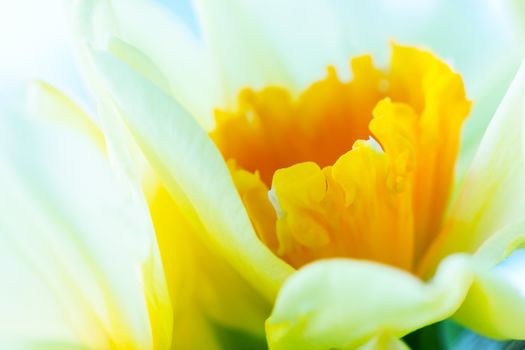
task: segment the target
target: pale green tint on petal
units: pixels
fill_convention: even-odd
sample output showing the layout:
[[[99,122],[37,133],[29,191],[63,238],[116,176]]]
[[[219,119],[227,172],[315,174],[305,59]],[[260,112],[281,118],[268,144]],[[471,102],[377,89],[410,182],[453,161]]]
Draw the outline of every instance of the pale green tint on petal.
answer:
[[[456,320],[468,327],[486,336],[501,339],[525,339],[525,289],[506,275],[505,268],[505,259],[516,249],[523,245],[525,241],[525,224],[522,220],[518,223],[507,226],[490,237],[475,254],[477,264],[484,267],[469,291],[464,303],[455,316]],[[503,265],[491,268],[502,261]]]
[[[272,315],[267,322],[267,332],[271,350],[286,350],[299,349],[308,350],[353,349],[385,334],[399,338],[421,327],[444,319],[452,315],[462,302],[474,277],[472,260],[468,256],[456,255],[448,258],[442,263],[435,277],[427,284],[410,274],[392,267],[371,262],[346,259],[320,261],[301,269],[286,282],[279,295]]]
[[[228,102],[233,103],[241,89],[247,86],[258,89],[268,85],[283,85],[296,92],[322,77],[325,73],[328,64],[338,64],[343,67],[347,66],[350,57],[343,50],[343,40],[341,26],[334,8],[329,2],[313,0],[301,1],[297,0],[285,1],[272,0],[264,1],[251,0],[243,1],[193,0],[203,34],[203,39],[213,52],[216,68],[221,76],[221,88]]]
[[[395,337],[390,336],[386,334],[384,335],[378,336],[372,339],[364,345],[359,347],[357,350],[408,350],[410,349],[404,342]]]
[[[89,63],[88,51],[86,47],[91,46],[107,48],[109,40],[113,37],[111,34],[114,27],[114,22],[108,2],[104,0],[74,0],[68,3],[71,13],[71,34],[75,57],[79,63],[78,67],[82,77],[90,93],[97,99],[97,87],[98,83],[93,73]],[[103,132],[105,137],[108,138],[106,127],[100,122],[98,114],[94,114],[90,116]]]
[[[492,235],[479,247],[475,254],[478,258],[490,264],[495,265],[502,261],[512,254],[517,249],[524,245],[525,241],[525,223],[522,217],[520,220],[514,223],[506,225],[500,230]]]
[[[152,82],[162,90],[169,93],[170,90],[169,83],[163,73],[149,58],[136,48],[117,38],[113,37],[108,40],[108,51],[112,53],[116,57],[125,62],[133,68],[144,77]]]
[[[139,0],[111,0],[117,22],[123,39],[147,55],[160,69],[164,74],[169,82],[172,96],[205,126],[211,126],[212,120],[212,113],[221,97],[221,93],[218,89],[216,72],[213,68],[208,48],[203,45],[202,41],[192,35],[189,29],[165,8],[151,1]]]
[[[461,188],[462,183],[474,157],[483,135],[498,106],[504,97],[519,67],[517,60],[513,60],[499,66],[499,71],[492,74],[482,74],[484,79],[481,85],[481,90],[469,94],[469,98],[473,98],[473,109],[466,121],[464,126],[458,158],[456,165],[456,173],[453,194],[456,195]]]
[[[490,236],[506,226],[520,221],[525,211],[525,113],[524,107],[525,95],[525,64],[523,64],[513,82],[484,135],[471,167],[467,173],[462,186],[458,193],[456,202],[452,205],[448,218],[448,228],[438,240],[427,258],[424,269],[429,272],[441,257],[456,251],[466,251],[473,252]]]
[[[132,67],[142,66],[141,73],[148,78],[156,77],[152,81],[159,82],[157,71],[161,73],[164,81],[159,87],[172,96],[195,116],[204,127],[212,126],[212,113],[214,107],[220,99],[216,78],[207,49],[203,45],[176,16],[170,14],[168,10],[154,1],[138,0],[81,0],[76,2],[73,10],[77,42],[88,41],[90,45],[105,49],[110,38],[115,37],[119,38],[123,44],[108,47],[118,56],[125,59]]]
[[[157,280],[154,285],[147,285],[141,275],[142,266],[155,246],[153,233],[146,207],[117,182],[105,157],[91,140],[68,126],[57,126],[41,121],[28,122],[19,117],[3,115],[0,127],[0,197],[0,237],[2,249],[0,271],[3,287],[0,292],[0,324],[0,343],[29,345],[32,340],[38,343],[77,344],[95,348],[107,348],[112,346],[131,349],[152,349],[153,345],[145,291],[162,296],[166,287],[163,280]]]
[[[106,81],[108,91],[121,110],[126,124],[155,170],[179,205],[188,213],[190,221],[195,220],[204,227],[205,240],[224,257],[258,290],[269,299],[273,299],[284,279],[292,272],[291,268],[271,253],[257,238],[231,179],[229,172],[222,157],[206,133],[184,109],[172,99],[124,64],[109,55],[95,52],[94,58],[102,79]]]
[[[523,1],[519,0],[512,0],[512,3],[514,7],[513,9],[514,11],[513,12],[515,16],[515,20],[517,24],[521,30],[523,35],[525,36],[525,4]]]
[[[89,48],[93,46],[106,48],[112,50],[114,54],[124,60],[131,61],[138,72],[161,88],[166,88],[167,83],[162,74],[149,58],[128,44],[114,37],[117,30],[113,13],[110,2],[106,0],[77,0],[72,2],[72,24],[73,38],[83,77],[97,104],[98,115],[97,121],[106,140],[109,159],[113,166],[115,172],[123,184],[136,190],[136,196],[144,196],[143,189],[149,190],[148,186],[154,176],[142,153],[127,129],[119,119],[119,111],[115,109],[112,103],[103,92],[104,88],[91,61]]]
[[[498,270],[488,270],[479,274],[476,280],[471,287],[463,305],[453,317],[458,321],[473,330],[488,337],[499,339],[525,339],[525,297],[524,293],[502,276]]]

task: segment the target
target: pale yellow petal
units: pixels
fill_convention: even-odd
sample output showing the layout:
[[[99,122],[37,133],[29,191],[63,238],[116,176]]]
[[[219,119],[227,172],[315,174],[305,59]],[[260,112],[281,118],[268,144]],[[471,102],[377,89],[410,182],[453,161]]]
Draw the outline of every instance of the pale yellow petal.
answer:
[[[505,276],[504,267],[494,266],[504,260],[516,249],[523,246],[525,239],[525,223],[522,221],[516,224],[508,225],[496,233],[482,245],[475,255],[478,268],[478,276],[471,287],[464,303],[454,317],[468,327],[480,333],[493,338],[504,339],[525,339],[525,293],[521,287]]]
[[[223,340],[221,334],[227,329],[234,331],[240,335],[250,336],[264,340],[264,321],[270,311],[270,304],[263,298],[234,270],[222,259],[214,254],[201,240],[195,226],[186,220],[181,210],[172,199],[166,189],[160,187],[150,203],[150,209],[159,243],[160,251],[166,270],[174,316],[173,347],[177,349],[219,349]]]
[[[464,302],[461,307],[454,316],[455,319],[469,328],[488,337],[499,339],[525,339],[525,295],[504,277],[497,269],[487,269],[484,271],[480,271],[475,281],[472,285]]]
[[[277,350],[302,349],[306,350],[353,349],[385,334],[399,338],[421,327],[444,319],[452,315],[462,302],[473,279],[472,262],[467,256],[458,255],[447,258],[441,265],[436,275],[430,282],[426,283],[408,273],[386,265],[365,261],[345,259],[320,261],[307,266],[296,273],[285,283],[279,295],[272,315],[267,322],[267,330],[270,348]]]
[[[80,131],[81,134],[86,136],[99,147],[102,152],[106,152],[106,147],[104,137],[100,130],[89,117],[81,109],[78,105],[54,87],[42,81],[38,81],[33,83],[30,89],[27,106],[29,115],[39,118],[45,118],[65,126],[70,126]]]

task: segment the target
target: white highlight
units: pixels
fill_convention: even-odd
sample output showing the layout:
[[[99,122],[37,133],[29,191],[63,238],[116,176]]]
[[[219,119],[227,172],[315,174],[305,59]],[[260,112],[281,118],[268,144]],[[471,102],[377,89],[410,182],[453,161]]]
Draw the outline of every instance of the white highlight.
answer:
[[[367,140],[372,149],[373,149],[381,153],[384,153],[384,151],[382,147],[378,141],[374,138],[371,136],[369,136],[368,140]]]
[[[284,217],[285,213],[282,208],[281,208],[277,197],[274,189],[273,188],[269,191],[268,192],[268,197],[276,213],[278,219]]]

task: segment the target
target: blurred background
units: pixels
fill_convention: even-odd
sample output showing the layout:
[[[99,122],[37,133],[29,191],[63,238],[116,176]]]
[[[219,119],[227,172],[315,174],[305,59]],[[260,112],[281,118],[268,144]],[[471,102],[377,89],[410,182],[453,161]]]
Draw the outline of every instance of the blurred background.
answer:
[[[4,101],[20,95],[28,82],[36,79],[45,81],[65,92],[88,110],[92,110],[92,102],[75,65],[72,43],[69,31],[69,20],[67,12],[67,6],[72,0],[0,0],[0,96]],[[188,0],[159,0],[158,2],[179,14],[188,26],[196,29],[196,23]]]
[[[0,0],[0,94],[4,97],[9,97],[19,93],[27,81],[35,79],[45,80],[86,101],[87,95],[82,84],[78,73],[75,68],[71,43],[68,33],[68,20],[66,14],[66,9],[62,0],[47,0],[43,1],[35,0]]]
[[[515,28],[513,24],[520,11],[525,11],[525,1],[515,0],[500,1],[496,0],[465,0],[461,1],[447,0],[380,0],[364,2],[333,0],[344,15],[348,26],[352,28],[346,42],[360,51],[389,52],[385,40],[393,39],[401,43],[421,42],[452,63],[464,76],[467,81],[475,81],[480,70],[478,66],[485,66],[486,80],[502,73],[493,71],[487,60],[494,61],[494,57],[505,60],[507,53],[516,46],[525,46],[523,42],[517,42],[512,32]],[[22,86],[24,81],[35,79],[45,80],[85,104],[89,99],[74,64],[67,12],[67,5],[74,0],[0,0],[0,95],[9,95]],[[198,34],[197,24],[189,0],[151,0],[170,10]],[[454,60],[458,50],[462,50],[461,55],[467,63]],[[469,89],[478,95],[476,84]],[[376,17],[381,18],[381,23],[371,23]],[[438,26],[441,30],[436,31],[436,22],[444,22]],[[306,8],[309,1],[304,1]]]

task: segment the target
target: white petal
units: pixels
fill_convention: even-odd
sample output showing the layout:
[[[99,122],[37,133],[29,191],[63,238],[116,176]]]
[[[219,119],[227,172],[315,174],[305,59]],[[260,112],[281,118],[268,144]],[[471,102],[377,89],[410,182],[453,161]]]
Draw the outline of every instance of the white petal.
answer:
[[[100,52],[94,52],[94,61],[100,73],[100,79],[106,82],[107,95],[121,112],[121,116],[138,144],[157,174],[180,206],[185,210],[189,220],[204,229],[204,241],[211,245],[220,255],[225,257],[239,273],[264,295],[270,299],[274,297],[283,280],[292,271],[290,267],[268,250],[256,236],[251,224],[233,183],[227,167],[222,157],[206,133],[183,108],[167,95],[127,66],[113,57]]]
[[[159,71],[167,83],[160,85],[196,117],[203,126],[211,127],[213,109],[221,99],[217,89],[215,73],[212,69],[210,58],[205,47],[179,20],[163,7],[153,1],[137,0],[98,0],[94,1],[77,1],[74,10],[77,43],[87,40],[92,45],[105,48],[110,37],[117,37],[124,43],[116,47],[112,45],[108,48],[122,58],[126,57],[127,62],[134,67],[141,66],[146,77],[151,78],[151,74],[145,72],[144,62],[148,62],[148,71]],[[158,78],[152,80],[158,83]]]
[[[166,285],[162,279],[151,285],[142,273],[143,266],[156,248],[149,216],[143,203],[116,181],[107,160],[92,142],[71,129],[40,122],[28,122],[19,117],[3,115],[0,126],[0,197],[0,237],[2,249],[10,253],[2,256],[1,278],[4,286],[1,290],[0,343],[33,345],[39,342],[67,346],[80,345],[103,348],[113,345],[150,349],[153,343],[145,292],[162,295]]]

